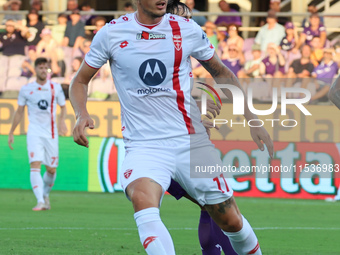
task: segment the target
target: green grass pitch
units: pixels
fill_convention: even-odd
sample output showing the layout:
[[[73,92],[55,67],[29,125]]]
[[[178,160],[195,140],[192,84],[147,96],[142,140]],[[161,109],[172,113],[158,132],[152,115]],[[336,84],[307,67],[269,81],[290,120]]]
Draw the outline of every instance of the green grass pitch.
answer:
[[[145,254],[139,239],[133,217],[132,206],[122,193],[113,194],[52,191],[51,197],[52,211],[32,212],[31,208],[36,204],[32,191],[24,190],[0,190],[0,254],[96,254],[101,255],[105,254],[124,255]],[[259,239],[263,254],[283,255],[292,254],[303,255],[307,254],[326,255],[340,254],[340,203],[328,203],[324,201],[246,198],[236,198],[238,205],[253,227]],[[200,247],[198,242],[197,227],[199,219],[199,207],[184,199],[177,201],[170,196],[165,196],[162,204],[161,215],[173,238],[178,255],[201,255]]]

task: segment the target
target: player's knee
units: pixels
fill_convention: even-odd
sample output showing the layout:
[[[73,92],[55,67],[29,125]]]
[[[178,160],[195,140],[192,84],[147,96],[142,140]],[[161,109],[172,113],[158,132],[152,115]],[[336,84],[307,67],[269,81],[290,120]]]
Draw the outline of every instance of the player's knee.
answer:
[[[130,198],[133,204],[133,206],[135,210],[135,212],[151,207],[157,207],[159,206],[160,198],[157,194],[150,192],[147,190],[139,189],[135,189],[133,193],[131,194]]]
[[[54,174],[56,173],[56,168],[46,167],[46,169],[49,173],[53,175]]]
[[[227,232],[237,232],[241,230],[243,225],[242,215],[240,214],[235,214],[234,217],[229,217],[228,219],[224,220],[222,224],[221,229]]]

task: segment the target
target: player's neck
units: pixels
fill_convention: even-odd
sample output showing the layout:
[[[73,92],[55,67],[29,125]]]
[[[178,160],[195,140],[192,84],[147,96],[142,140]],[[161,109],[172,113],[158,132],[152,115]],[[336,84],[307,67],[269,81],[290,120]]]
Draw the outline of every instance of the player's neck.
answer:
[[[36,82],[40,85],[45,85],[47,81],[47,79],[42,80],[38,78],[37,78]]]
[[[163,16],[161,17],[152,17],[152,16],[148,14],[143,12],[142,10],[138,10],[136,14],[136,17],[139,23],[146,25],[154,25],[158,23],[162,20]]]

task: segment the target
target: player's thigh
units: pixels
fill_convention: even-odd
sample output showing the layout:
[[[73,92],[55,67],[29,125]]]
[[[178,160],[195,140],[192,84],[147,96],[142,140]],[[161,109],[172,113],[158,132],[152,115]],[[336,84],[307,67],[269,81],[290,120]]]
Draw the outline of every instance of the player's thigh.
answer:
[[[38,136],[27,135],[27,148],[29,160],[30,165],[31,164],[35,162],[42,162],[44,159],[44,148],[42,138]]]
[[[175,170],[175,159],[173,155],[165,150],[160,148],[156,149],[144,148],[136,148],[132,149],[127,149],[126,155],[121,168],[120,175],[121,184],[124,191],[129,199],[131,199],[130,195],[133,187],[136,185],[129,186],[134,182],[139,179],[144,178],[149,181],[152,188],[154,183],[161,187],[161,192],[162,194],[166,191],[169,186],[171,178]],[[147,186],[143,180],[138,188],[147,190]]]
[[[43,164],[48,167],[49,167],[50,170],[53,171],[52,169],[56,168],[58,167],[59,159],[59,149],[58,138],[53,138],[55,139],[49,138],[43,138],[42,141],[43,141],[44,151],[44,157]]]
[[[178,157],[176,168],[175,179],[187,192],[195,200],[202,206],[208,204],[212,205],[221,203],[232,197],[233,191],[222,172],[217,172],[218,167],[222,167],[222,162],[219,154],[213,146],[206,146],[202,147],[188,149],[188,150],[177,155]],[[209,169],[214,167],[215,173],[205,172],[200,170]]]

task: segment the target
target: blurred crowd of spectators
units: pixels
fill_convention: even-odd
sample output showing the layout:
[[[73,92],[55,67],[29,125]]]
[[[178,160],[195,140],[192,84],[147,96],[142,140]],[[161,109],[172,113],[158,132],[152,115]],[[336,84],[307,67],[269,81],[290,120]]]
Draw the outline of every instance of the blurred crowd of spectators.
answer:
[[[244,87],[253,86],[262,91],[266,88],[277,87],[302,87],[310,90],[312,94],[311,104],[320,101],[327,101],[327,95],[333,79],[338,75],[340,68],[340,44],[337,39],[332,42],[328,40],[323,18],[318,15],[316,5],[311,2],[308,6],[309,17],[304,19],[301,25],[303,31],[298,33],[296,25],[285,17],[278,18],[277,14],[280,10],[280,0],[271,0],[265,23],[262,25],[255,38],[242,38],[238,30],[242,25],[241,16],[219,16],[214,22],[206,20],[204,25],[207,36],[224,64],[239,78]],[[193,76],[197,78],[212,78],[197,61],[193,60]],[[234,13],[239,10],[236,4],[229,4],[224,0],[219,1],[219,7],[223,13],[230,12]],[[194,13],[194,0],[186,0],[187,3]],[[260,93],[258,98],[266,100],[268,93]],[[292,95],[292,97],[298,97],[302,95]]]
[[[218,16],[214,22],[203,16],[192,16],[194,20],[205,29],[208,38],[213,45],[224,64],[238,76],[245,87],[250,86],[253,78],[259,78],[271,85],[279,87],[283,83],[287,86],[313,87],[313,101],[324,98],[327,94],[332,79],[338,74],[340,65],[340,43],[328,41],[323,19],[319,16],[315,5],[309,4],[308,11],[312,14],[302,22],[303,31],[298,34],[296,26],[288,18],[275,16],[280,10],[280,0],[271,0],[265,24],[261,27],[255,38],[242,38],[239,28],[243,25],[241,16]],[[38,57],[45,57],[50,60],[51,72],[51,78],[57,78],[62,83],[68,84],[78,69],[85,55],[89,50],[91,42],[96,33],[104,26],[107,21],[105,17],[88,14],[80,16],[80,11],[85,11],[90,13],[94,11],[90,4],[86,3],[79,7],[77,0],[68,0],[65,11],[71,11],[71,15],[67,15],[63,12],[59,14],[55,25],[47,26],[43,21],[43,17],[37,12],[43,9],[41,0],[30,0],[31,7],[26,18],[19,14],[6,14],[1,23],[5,25],[5,29],[0,35],[0,65],[3,66],[12,56],[16,56],[17,72],[11,71],[11,75],[18,75],[29,79],[34,76],[34,60]],[[108,64],[96,74],[97,84],[109,84],[110,89],[102,89],[103,94],[114,93],[114,87]],[[223,13],[235,13],[239,12],[238,4],[230,4],[224,0],[219,1],[219,7]],[[209,78],[210,76],[197,61],[193,60],[193,76],[199,78]],[[21,0],[8,0],[3,7],[4,10],[20,10]],[[185,0],[187,5],[193,13],[197,12],[194,0]],[[129,12],[134,11],[132,3],[125,3],[125,11]],[[86,25],[96,26],[94,30],[85,30]],[[9,90],[11,85],[7,82],[5,90]],[[270,78],[276,78],[277,82],[270,81]],[[290,78],[284,83],[281,78]],[[99,93],[98,97],[106,97]],[[0,92],[5,89],[0,86]]]

